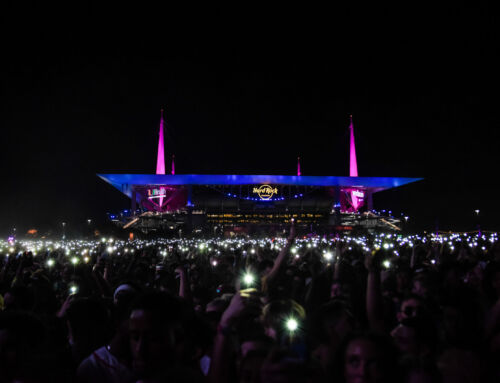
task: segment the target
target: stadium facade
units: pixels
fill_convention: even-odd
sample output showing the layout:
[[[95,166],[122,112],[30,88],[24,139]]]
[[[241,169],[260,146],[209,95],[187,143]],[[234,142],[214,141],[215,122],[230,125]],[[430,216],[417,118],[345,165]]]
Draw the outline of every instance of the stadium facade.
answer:
[[[358,177],[352,117],[350,121],[350,163],[349,176],[302,176],[300,166],[300,158],[298,158],[296,175],[227,175],[175,174],[175,165],[173,156],[170,174],[165,174],[164,141],[164,122],[162,109],[160,124],[156,174],[98,174],[98,176],[131,199],[130,214],[112,217],[114,221],[125,228],[136,228],[143,231],[158,230],[175,230],[182,228],[199,230],[209,228],[225,230],[247,231],[252,228],[273,226],[278,228],[294,219],[299,226],[320,227],[340,230],[360,226],[371,227],[383,225],[398,230],[397,220],[379,216],[373,212],[373,194],[421,180],[420,178],[380,177]]]

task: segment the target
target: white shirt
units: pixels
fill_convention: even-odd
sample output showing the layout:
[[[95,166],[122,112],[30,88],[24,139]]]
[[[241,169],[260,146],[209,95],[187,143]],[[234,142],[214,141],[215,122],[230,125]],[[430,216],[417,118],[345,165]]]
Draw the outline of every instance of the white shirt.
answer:
[[[134,382],[133,375],[129,368],[121,363],[115,356],[111,354],[105,345],[94,352],[88,357],[82,361],[77,370],[77,381],[83,383],[99,383],[103,382],[120,383]]]

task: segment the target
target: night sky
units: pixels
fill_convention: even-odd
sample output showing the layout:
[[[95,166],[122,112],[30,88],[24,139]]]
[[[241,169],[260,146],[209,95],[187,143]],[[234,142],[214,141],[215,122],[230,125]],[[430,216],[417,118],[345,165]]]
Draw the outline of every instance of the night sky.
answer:
[[[57,232],[63,220],[76,230],[89,218],[97,222],[105,220],[106,213],[129,207],[129,200],[97,177],[95,173],[155,173],[160,108],[165,108],[167,157],[175,153],[177,173],[236,174],[295,174],[297,155],[302,157],[302,175],[348,175],[348,135],[349,113],[354,116],[359,176],[425,177],[424,181],[374,195],[375,208],[408,214],[415,230],[474,230],[478,222],[473,210],[479,209],[482,229],[500,230],[498,165],[499,161],[499,37],[494,13],[482,2],[456,3],[447,7],[374,6],[370,8],[329,10],[308,8],[188,9],[125,8],[123,4],[106,9],[82,3],[77,5],[17,4],[3,7],[1,142],[0,234],[6,235],[15,225],[20,233],[32,227]]]

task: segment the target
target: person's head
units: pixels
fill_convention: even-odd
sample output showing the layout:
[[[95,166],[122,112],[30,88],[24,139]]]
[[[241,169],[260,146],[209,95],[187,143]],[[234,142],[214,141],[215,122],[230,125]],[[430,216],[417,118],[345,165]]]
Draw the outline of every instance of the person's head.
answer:
[[[23,286],[14,286],[5,293],[4,298],[4,305],[6,310],[12,310],[10,309],[21,310],[31,310],[34,304],[34,296],[33,292],[29,287]]]
[[[491,262],[485,266],[484,275],[483,282],[482,280],[484,290],[491,302],[495,302],[500,296],[500,263],[496,262]]]
[[[481,262],[473,262],[468,268],[465,275],[464,280],[469,287],[479,290],[482,286],[482,284],[484,277],[484,270],[482,266]]]
[[[498,270],[496,270],[491,279],[491,285],[495,292],[497,297],[499,297],[500,295],[500,269]]]
[[[116,306],[126,306],[130,304],[136,297],[138,293],[138,289],[130,282],[126,282],[119,285],[115,290],[113,296],[113,301]]]
[[[29,286],[33,292],[34,303],[32,311],[43,317],[52,316],[56,313],[59,308],[59,303],[56,294],[50,281],[41,269],[34,273]]]
[[[46,338],[46,330],[42,322],[35,315],[23,311],[7,310],[0,313],[0,381],[12,381],[26,378],[28,382],[36,378],[40,378],[40,370],[45,367],[39,364],[42,353],[46,352],[45,344]]]
[[[396,287],[398,291],[398,292],[402,292],[408,289],[411,279],[411,271],[405,268],[400,268],[396,274]]]
[[[341,281],[337,279],[336,279],[332,281],[330,288],[330,298],[338,298],[345,299],[350,297],[350,284],[345,281]]]
[[[463,282],[463,277],[462,279],[463,272],[461,266],[456,262],[448,262],[443,265],[442,268],[441,287],[449,291],[455,291],[462,286]]]
[[[422,298],[418,295],[414,294],[410,294],[402,300],[399,312],[397,314],[397,318],[399,322],[403,321],[403,320],[416,317],[422,314],[422,310],[424,309],[424,304]]]
[[[78,298],[71,303],[66,312],[66,318],[68,330],[68,340],[71,346],[75,361],[79,362],[89,355],[91,352],[104,345],[108,342],[111,336],[111,313],[103,302],[94,299],[84,298]]]
[[[439,325],[440,325],[440,334],[444,343],[458,347],[468,348],[479,347],[481,340],[481,336],[483,329],[484,318],[483,318],[481,306],[476,297],[470,290],[463,290],[460,293],[442,300]]]
[[[355,383],[389,383],[397,381],[399,374],[399,369],[395,350],[390,339],[384,336],[376,334],[369,333],[367,334],[354,334],[348,337],[342,344],[336,356],[334,377],[336,382]]]
[[[175,349],[177,338],[181,328],[181,304],[177,299],[165,293],[157,292],[143,294],[132,306],[129,323],[130,337],[130,344],[133,368],[139,376],[153,376],[174,365],[176,360]]]
[[[311,332],[318,342],[328,344],[335,347],[350,333],[354,330],[355,322],[353,315],[346,304],[344,302],[334,300],[323,305],[314,313],[311,325]]]
[[[412,293],[419,296],[423,298],[427,297],[430,291],[431,286],[430,285],[430,280],[428,276],[424,275],[417,275],[413,280],[412,289]]]

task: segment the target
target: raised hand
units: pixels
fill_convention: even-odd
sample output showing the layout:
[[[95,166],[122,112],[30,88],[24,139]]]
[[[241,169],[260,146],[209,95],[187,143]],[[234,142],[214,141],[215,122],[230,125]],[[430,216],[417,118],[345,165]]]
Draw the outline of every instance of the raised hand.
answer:
[[[176,267],[174,271],[176,275],[179,275],[179,277],[184,276],[186,274],[186,270],[184,266],[182,265],[180,265]]]
[[[288,238],[289,242],[290,241],[294,239],[295,239],[296,235],[296,231],[295,222],[293,219],[290,228],[290,230]]]
[[[245,315],[260,315],[261,303],[259,298],[256,294],[257,290],[253,288],[241,290],[233,296],[228,307],[224,312],[219,323],[223,327],[227,327],[231,326],[239,320],[239,319]]]
[[[73,294],[69,294],[66,299],[63,303],[60,309],[57,313],[56,315],[58,318],[62,318],[65,316],[66,312],[74,298],[74,296]]]
[[[380,270],[381,266],[381,262],[383,258],[383,252],[379,250],[377,250],[369,254],[368,253],[365,257],[365,261],[364,262],[365,266],[368,271],[373,271]]]

